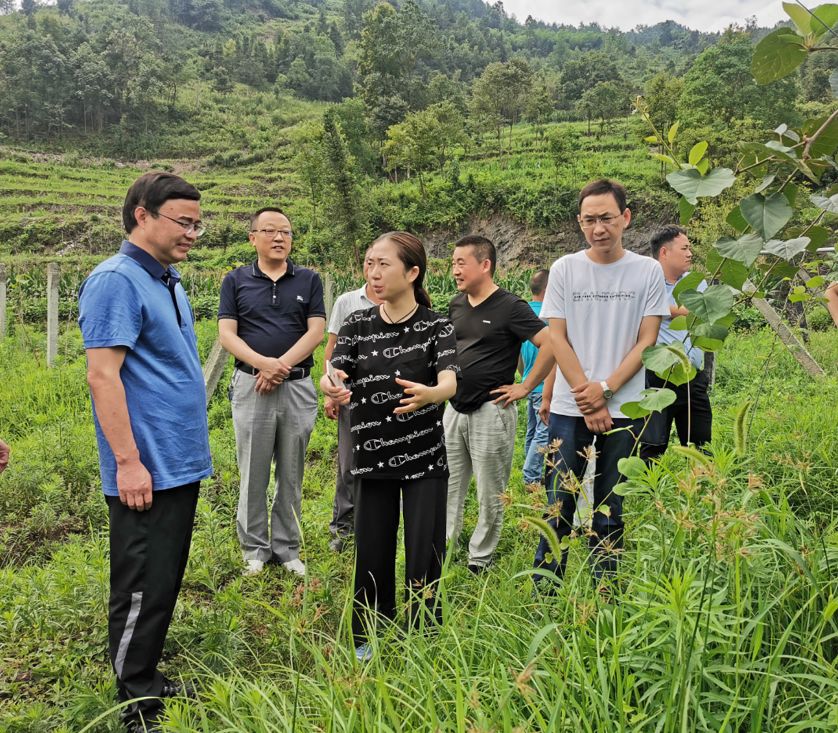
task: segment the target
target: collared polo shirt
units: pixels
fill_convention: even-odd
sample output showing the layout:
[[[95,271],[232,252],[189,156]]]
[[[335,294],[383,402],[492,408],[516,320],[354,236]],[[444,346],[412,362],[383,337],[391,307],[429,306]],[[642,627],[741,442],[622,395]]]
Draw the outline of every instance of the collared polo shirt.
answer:
[[[367,295],[366,284],[361,288],[343,293],[336,299],[331,311],[328,332],[337,335],[349,315],[359,310],[365,310],[376,305]]]
[[[190,304],[174,268],[165,268],[150,255],[132,243],[124,241],[119,253],[99,264],[84,282],[79,291],[79,320],[85,348],[127,347],[126,356],[120,371],[133,435],[141,460],[151,475],[153,491],[178,487],[207,477],[212,473],[206,412],[206,396]],[[115,458],[99,424],[94,405],[94,417],[100,461],[100,471],[104,494],[118,496]]]
[[[259,269],[257,262],[237,268],[226,275],[222,283],[218,318],[237,320],[237,335],[252,349],[263,356],[278,358],[294,345],[308,330],[308,317],[326,317],[321,278],[314,270],[294,265],[292,261],[288,260],[286,273],[275,282]],[[295,366],[310,368],[314,363],[311,355]],[[235,365],[239,368],[243,364],[237,360]]]
[[[663,318],[660,328],[657,341],[658,344],[670,344],[676,341],[681,341],[690,360],[697,370],[702,371],[704,364],[704,352],[700,348],[693,346],[687,331],[679,330],[673,330],[671,327],[672,319],[670,314]],[[666,281],[666,293],[669,305],[674,307],[678,305],[674,297],[674,290],[677,284]],[[702,280],[696,288],[697,292],[704,292],[708,286],[706,281]],[[679,280],[689,274],[687,271]]]

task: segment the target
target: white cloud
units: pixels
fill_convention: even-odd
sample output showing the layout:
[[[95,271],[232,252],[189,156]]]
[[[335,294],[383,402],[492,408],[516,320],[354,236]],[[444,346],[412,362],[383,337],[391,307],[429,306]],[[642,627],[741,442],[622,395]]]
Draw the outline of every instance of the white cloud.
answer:
[[[721,31],[732,23],[743,24],[748,17],[755,16],[760,25],[771,26],[777,21],[785,17],[780,0],[667,0],[655,0],[618,2],[614,0],[504,0],[504,6],[508,14],[514,14],[522,23],[529,14],[538,20],[573,25],[596,22],[605,27],[618,27],[627,31],[638,25],[650,25],[667,20],[673,20],[694,29],[705,31]]]

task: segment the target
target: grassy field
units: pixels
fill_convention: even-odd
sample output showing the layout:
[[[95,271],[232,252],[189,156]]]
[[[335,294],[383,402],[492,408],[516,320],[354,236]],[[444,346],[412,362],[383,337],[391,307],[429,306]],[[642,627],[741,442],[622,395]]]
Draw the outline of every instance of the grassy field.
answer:
[[[634,731],[834,731],[838,725],[838,445],[831,406],[838,404],[838,331],[813,333],[811,349],[830,374],[817,384],[805,376],[768,331],[733,334],[719,360],[713,457],[697,461],[670,451],[660,466],[633,478],[627,489],[627,545],[616,603],[603,606],[591,588],[581,539],[572,540],[568,576],[557,599],[533,600],[528,572],[538,535],[530,519],[541,517],[544,498],[523,487],[519,445],[507,498],[508,509],[496,566],[479,578],[466,572],[462,548],[448,556],[441,589],[447,623],[435,635],[383,631],[372,664],[357,665],[348,636],[352,553],[335,556],[327,548],[334,475],[335,426],[320,414],[312,437],[304,486],[302,528],[309,579],[299,583],[273,566],[260,577],[243,578],[234,525],[237,479],[229,404],[220,389],[208,408],[215,476],[204,483],[189,567],[161,666],[166,673],[199,680],[200,700],[169,705],[167,731]],[[107,534],[79,333],[71,326],[62,334],[58,367],[48,371],[43,364],[43,334],[33,326],[19,324],[0,346],[0,427],[14,454],[0,482],[0,728],[11,733],[119,731],[112,676],[106,654]],[[200,350],[205,356],[216,334],[212,320],[199,322]],[[736,429],[739,406],[748,398],[754,404]],[[475,505],[468,503],[466,529],[474,527]]]

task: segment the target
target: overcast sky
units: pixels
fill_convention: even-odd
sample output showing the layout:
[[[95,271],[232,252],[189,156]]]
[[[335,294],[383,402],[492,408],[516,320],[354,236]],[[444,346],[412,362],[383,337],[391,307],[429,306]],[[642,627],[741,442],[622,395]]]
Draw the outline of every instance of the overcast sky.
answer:
[[[580,23],[598,22],[603,27],[618,27],[624,30],[629,30],[640,24],[650,25],[667,20],[673,20],[694,29],[705,31],[721,31],[732,23],[743,24],[746,18],[756,16],[759,25],[771,26],[778,20],[785,18],[780,0],[561,0],[502,0],[508,14],[515,14],[521,23],[530,15],[539,20],[576,25]]]

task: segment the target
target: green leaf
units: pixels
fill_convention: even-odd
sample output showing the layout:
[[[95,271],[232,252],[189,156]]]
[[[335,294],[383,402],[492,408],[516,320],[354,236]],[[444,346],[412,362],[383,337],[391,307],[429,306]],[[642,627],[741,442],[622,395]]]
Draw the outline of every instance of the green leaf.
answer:
[[[691,363],[684,350],[683,343],[679,342],[674,342],[670,344],[659,344],[644,350],[642,358],[645,367],[654,372],[661,378],[676,386],[686,383],[694,377],[696,372],[695,368]]]
[[[809,54],[803,44],[805,40],[793,30],[784,26],[768,34],[757,44],[752,58],[751,71],[758,84],[767,84],[787,76],[801,65]]]
[[[677,120],[669,129],[667,137],[669,143],[674,144],[680,124]]]
[[[675,286],[673,290],[673,296],[677,303],[681,304],[680,296],[684,291],[696,289],[700,283],[705,279],[701,272],[692,271],[681,278]]]
[[[776,177],[777,176],[773,175],[766,175],[761,182],[755,189],[754,193],[760,193],[773,183]]]
[[[726,218],[726,223],[730,225],[737,233],[743,233],[749,226],[742,214],[740,206],[737,206],[730,212]]]
[[[807,248],[810,242],[809,237],[801,237],[784,241],[776,240],[771,240],[765,243],[763,253],[773,254],[787,261],[789,261],[802,252]]]
[[[678,316],[672,319],[669,326],[670,330],[676,331],[680,331],[687,330],[688,324],[688,316]]]
[[[838,23],[838,4],[830,4],[821,5],[813,9],[810,18],[810,25],[811,31],[815,38],[819,38],[828,32],[834,26]]]
[[[828,197],[812,194],[809,199],[820,209],[829,213],[838,214],[838,193]]]
[[[697,170],[703,175],[706,175],[708,171],[710,166],[710,161],[706,158],[702,158],[696,165]]]
[[[816,289],[821,287],[825,284],[826,280],[825,276],[817,275],[807,280],[805,284],[807,288],[812,289]]]
[[[681,302],[689,311],[707,324],[711,324],[729,314],[734,302],[734,290],[725,284],[719,285],[712,285],[703,292],[691,291],[684,292],[681,297]]]
[[[679,221],[682,226],[688,224],[696,207],[685,198],[686,197],[681,196],[678,203],[679,213]]]
[[[676,401],[676,393],[670,389],[664,388],[649,388],[641,391],[641,399],[638,404],[644,409],[658,413]]]
[[[733,171],[727,168],[715,168],[704,177],[698,170],[692,169],[676,171],[667,175],[666,179],[675,190],[686,198],[689,203],[696,205],[698,197],[713,197],[718,195],[723,191],[733,185],[735,178]]]
[[[798,30],[800,35],[805,36],[811,33],[811,26],[810,21],[811,17],[808,11],[802,7],[793,3],[783,2],[782,5],[786,13],[794,23]]]
[[[774,236],[791,218],[793,211],[786,197],[780,192],[776,192],[767,197],[760,193],[753,194],[744,199],[740,203],[741,212],[748,224],[766,240]]]
[[[700,348],[705,351],[720,351],[729,332],[729,327],[718,323],[704,323],[700,324],[691,330],[691,339],[694,346]]]
[[[633,420],[635,420],[646,417],[651,413],[640,406],[639,401],[629,401],[622,403],[620,408],[621,412],[627,417]]]
[[[678,168],[680,167],[678,162],[670,156],[661,153],[653,152],[650,156],[660,161],[675,167]]]
[[[618,470],[621,475],[630,480],[641,478],[646,474],[646,465],[643,460],[636,456],[633,456],[619,459],[618,464]]]
[[[644,141],[651,144],[660,144],[660,139],[655,135],[651,135],[644,138]]]
[[[793,183],[787,183],[784,187],[782,191],[783,194],[791,206],[794,207],[796,202],[798,191],[799,190],[797,185]]]
[[[692,165],[696,166],[706,153],[708,148],[708,143],[705,141],[700,141],[693,146],[688,155],[688,162]]]
[[[748,233],[736,240],[725,238],[720,239],[714,246],[724,257],[741,262],[750,267],[756,259],[760,253],[764,244],[764,240],[757,233]]]
[[[838,118],[834,118],[810,145],[810,155],[814,158],[819,158],[824,155],[831,156],[835,154],[838,149]],[[814,136],[829,119],[828,114],[824,116],[806,121],[803,126],[803,133],[808,137]]]

